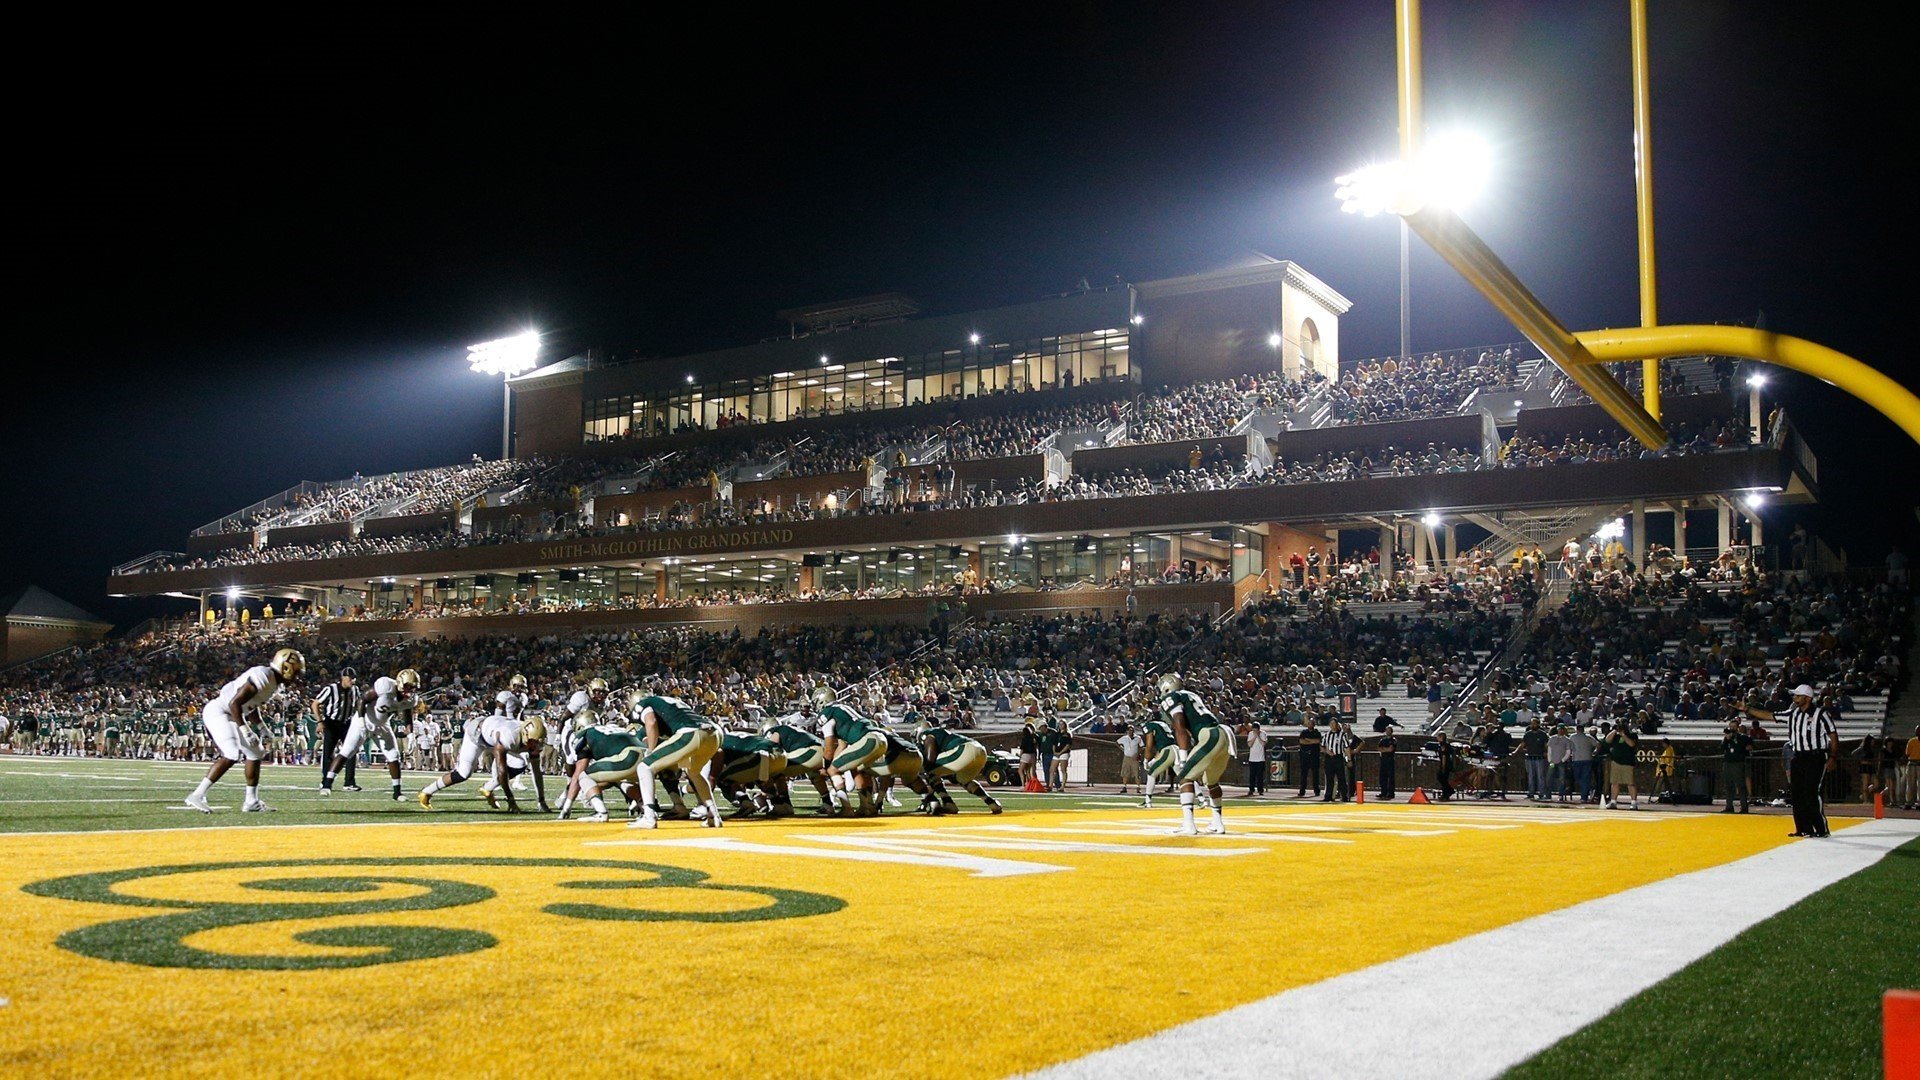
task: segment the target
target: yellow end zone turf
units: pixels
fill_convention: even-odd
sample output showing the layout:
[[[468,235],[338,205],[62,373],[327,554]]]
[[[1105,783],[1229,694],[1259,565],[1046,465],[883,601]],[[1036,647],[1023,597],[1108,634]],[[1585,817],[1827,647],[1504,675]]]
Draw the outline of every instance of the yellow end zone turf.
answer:
[[[0,882],[9,939],[0,959],[0,1067],[8,1072],[305,1075],[559,1067],[583,1054],[596,1070],[650,1067],[697,1075],[999,1076],[1072,1058],[1258,998],[1606,894],[1745,857],[1787,842],[1780,817],[1559,811],[1540,807],[1274,807],[1236,812],[1230,837],[1171,838],[1172,812],[1127,810],[736,823],[716,832],[678,821],[646,834],[613,825],[532,822],[0,836]]]

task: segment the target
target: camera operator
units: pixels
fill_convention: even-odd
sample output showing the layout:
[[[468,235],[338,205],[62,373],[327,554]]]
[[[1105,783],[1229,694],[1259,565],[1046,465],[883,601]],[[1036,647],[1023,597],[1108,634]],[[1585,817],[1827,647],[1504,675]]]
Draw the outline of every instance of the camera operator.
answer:
[[[1726,804],[1721,813],[1734,813],[1736,800],[1739,804],[1738,813],[1748,813],[1751,796],[1751,779],[1749,763],[1753,741],[1737,715],[1728,719],[1722,739],[1722,762],[1720,777]]]
[[[1603,747],[1607,761],[1606,770],[1608,793],[1607,808],[1638,810],[1636,770],[1638,739],[1629,722],[1622,718],[1603,739]],[[1632,803],[1623,807],[1618,795],[1622,786],[1628,787]]]

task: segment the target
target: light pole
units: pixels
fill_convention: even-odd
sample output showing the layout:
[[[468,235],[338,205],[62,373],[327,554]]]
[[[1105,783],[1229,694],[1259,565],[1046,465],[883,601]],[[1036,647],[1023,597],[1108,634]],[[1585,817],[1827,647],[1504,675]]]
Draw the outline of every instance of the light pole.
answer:
[[[501,459],[511,457],[511,418],[512,406],[511,379],[532,369],[537,365],[541,347],[541,336],[538,331],[530,330],[517,335],[469,346],[467,351],[470,369],[486,374],[500,374],[503,378],[503,422]]]
[[[1420,149],[1410,176],[1399,161],[1369,165],[1335,179],[1343,211],[1371,216],[1393,208],[1394,203],[1410,191],[1418,193],[1424,203],[1444,206],[1456,212],[1473,202],[1484,188],[1491,170],[1491,153],[1484,139],[1470,133],[1454,131],[1436,135]],[[1403,216],[1400,225],[1400,357],[1410,356],[1410,230]]]

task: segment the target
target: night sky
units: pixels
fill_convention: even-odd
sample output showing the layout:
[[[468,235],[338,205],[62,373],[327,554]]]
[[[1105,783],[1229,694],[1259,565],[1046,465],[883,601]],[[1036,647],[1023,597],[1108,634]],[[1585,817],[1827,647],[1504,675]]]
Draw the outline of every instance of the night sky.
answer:
[[[1076,286],[1204,271],[1256,251],[1298,262],[1356,302],[1342,326],[1344,359],[1384,355],[1397,347],[1397,226],[1340,214],[1331,178],[1395,150],[1392,2],[1041,5],[1011,9],[795,8],[779,22],[747,9],[598,25],[493,24],[189,25],[177,11],[151,26],[85,26],[46,39],[72,51],[67,74],[16,101],[15,277],[26,341],[4,418],[11,446],[0,592],[31,581],[118,622],[151,608],[103,596],[106,570],[291,484],[497,454],[500,387],[464,369],[464,344],[537,325],[562,349],[596,346],[664,355],[746,343],[782,331],[776,308],[899,289],[940,312],[1026,301]],[[1663,322],[1765,322],[1855,355],[1914,387],[1920,365],[1896,337],[1897,220],[1908,199],[1889,166],[1908,93],[1893,32],[1816,6],[1657,1],[1653,6],[1654,133]],[[1492,190],[1464,215],[1564,321],[1577,329],[1637,323],[1627,8],[1625,2],[1427,2],[1427,125],[1480,130],[1498,154]],[[1860,561],[1877,565],[1893,533],[1914,552],[1918,452],[1890,423],[1831,388],[1792,378],[1780,390],[1820,456],[1826,503],[1804,519]],[[1413,346],[1422,350],[1516,340],[1513,329],[1415,241]]]

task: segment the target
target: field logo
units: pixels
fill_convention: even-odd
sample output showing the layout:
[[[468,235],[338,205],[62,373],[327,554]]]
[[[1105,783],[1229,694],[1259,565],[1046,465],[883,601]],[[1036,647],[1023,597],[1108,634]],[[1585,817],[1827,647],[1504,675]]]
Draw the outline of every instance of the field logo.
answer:
[[[540,910],[562,918],[616,922],[752,922],[828,914],[845,908],[845,901],[828,895],[772,887],[708,883],[706,873],[689,869],[628,861],[544,858],[370,857],[197,863],[81,874],[32,883],[23,888],[32,895],[83,902],[172,910],[163,914],[105,922],[67,932],[55,944],[87,957],[154,967],[291,971],[352,968],[461,955],[492,948],[499,939],[480,930],[382,925],[326,927],[294,932],[291,939],[310,945],[374,951],[327,955],[223,954],[186,944],[191,935],[224,928],[298,920],[326,919],[462,907],[482,903],[497,896],[488,886],[405,872],[410,867],[580,868],[646,875],[559,882],[559,889],[587,891],[688,890],[754,895],[768,902],[739,911],[691,911],[660,907],[619,907],[582,901],[549,903]],[[241,902],[156,899],[117,892],[120,883],[218,871],[318,867],[371,868],[327,876],[268,877],[240,882],[243,888],[278,894],[322,894],[326,900]],[[411,886],[421,891],[398,897],[352,900],[341,895],[376,891],[385,886]]]

